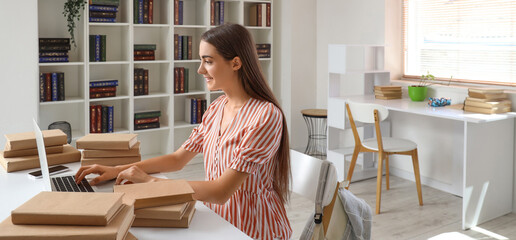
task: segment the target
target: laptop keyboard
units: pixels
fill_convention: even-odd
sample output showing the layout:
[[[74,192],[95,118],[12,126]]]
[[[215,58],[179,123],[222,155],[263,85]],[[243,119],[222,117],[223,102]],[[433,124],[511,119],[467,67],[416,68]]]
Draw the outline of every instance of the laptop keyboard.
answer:
[[[78,184],[75,183],[75,177],[73,176],[65,176],[61,177],[55,177],[51,178],[52,181],[56,190],[56,191],[63,192],[94,192],[88,181],[84,179]]]

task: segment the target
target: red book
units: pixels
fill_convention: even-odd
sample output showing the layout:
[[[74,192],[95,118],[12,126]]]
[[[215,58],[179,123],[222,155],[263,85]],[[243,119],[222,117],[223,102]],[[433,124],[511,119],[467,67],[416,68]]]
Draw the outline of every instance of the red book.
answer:
[[[141,124],[150,123],[159,122],[159,117],[154,117],[152,118],[148,118],[136,119],[134,120],[134,124]]]
[[[266,3],[266,26],[269,27],[271,26],[271,3]]]
[[[155,56],[153,55],[151,56],[134,56],[134,60],[136,61],[147,60],[155,60]]]
[[[214,26],[215,24],[215,0],[211,0],[210,3],[210,25]]]
[[[257,26],[262,26],[262,16],[263,18],[262,13],[262,4],[257,4]]]
[[[102,92],[98,93],[90,93],[90,99],[99,98],[109,97],[113,97],[116,96],[116,92]]]
[[[115,86],[113,87],[90,87],[90,94],[93,93],[110,92],[116,92],[116,88]]]
[[[188,48],[187,53],[188,51],[188,54],[187,59],[191,60],[192,58],[192,36],[187,36]]]
[[[148,17],[149,15],[148,23],[151,24],[153,23],[153,0],[149,0],[149,4],[148,11],[149,9]]]
[[[184,86],[184,67],[180,67],[179,70],[179,93],[185,93]]]
[[[96,133],[102,133],[102,105],[96,105]]]
[[[179,60],[178,57],[179,59],[178,52],[178,40],[179,36],[178,34],[174,34],[174,60]]]
[[[143,95],[148,95],[149,93],[149,80],[148,71],[149,71],[148,69],[144,69],[143,80]]]
[[[179,68],[175,67],[177,68],[174,68],[174,93],[179,93]]]
[[[45,73],[45,101],[51,101],[52,99],[52,88],[51,73]]]
[[[197,106],[197,113],[196,111],[197,118],[197,122],[195,123],[201,123],[202,119],[201,120],[202,116],[202,109],[201,111],[202,103],[201,104],[202,100],[203,99],[198,99],[196,102]]]
[[[95,105],[91,105],[90,108],[90,133],[96,133],[96,109]]]
[[[134,52],[134,56],[151,56],[155,54],[154,50],[135,50]]]
[[[179,25],[179,0],[174,0],[174,23],[175,25]]]

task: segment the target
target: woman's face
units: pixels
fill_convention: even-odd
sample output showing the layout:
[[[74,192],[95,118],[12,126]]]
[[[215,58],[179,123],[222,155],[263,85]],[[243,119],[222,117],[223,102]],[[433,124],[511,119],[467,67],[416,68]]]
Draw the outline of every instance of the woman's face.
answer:
[[[222,57],[218,52],[214,46],[207,42],[201,41],[200,43],[199,54],[201,61],[201,63],[198,69],[198,73],[204,76],[207,86],[210,91],[217,90],[223,90],[230,88],[237,83],[238,77],[238,71],[239,67],[235,67],[235,64],[233,60],[227,60]]]

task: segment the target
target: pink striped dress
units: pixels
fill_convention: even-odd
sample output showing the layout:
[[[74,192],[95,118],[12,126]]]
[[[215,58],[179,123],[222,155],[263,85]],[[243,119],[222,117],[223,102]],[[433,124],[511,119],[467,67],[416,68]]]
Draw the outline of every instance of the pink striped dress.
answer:
[[[223,95],[214,101],[209,107],[203,117],[201,124],[193,130],[189,138],[182,146],[186,150],[194,152],[203,152],[206,180],[215,180],[223,174],[226,168],[231,168],[241,172],[251,173],[239,189],[234,193],[226,203],[222,205],[210,203],[204,203],[210,208],[235,226],[254,239],[287,239],[291,238],[292,230],[285,209],[273,187],[274,162],[277,161],[277,153],[280,143],[282,131],[282,115],[280,110],[271,103],[251,98],[242,107],[224,132],[219,135],[224,106],[227,102],[227,97]]]

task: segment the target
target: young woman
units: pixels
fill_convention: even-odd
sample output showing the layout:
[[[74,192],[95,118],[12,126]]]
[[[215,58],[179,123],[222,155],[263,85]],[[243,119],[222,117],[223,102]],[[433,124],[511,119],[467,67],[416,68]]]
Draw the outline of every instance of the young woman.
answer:
[[[152,177],[149,173],[181,170],[198,152],[203,152],[206,175],[206,181],[191,181],[190,183],[195,192],[194,198],[203,202],[214,211],[251,237],[257,239],[290,239],[292,231],[284,206],[288,196],[290,172],[290,163],[288,133],[285,118],[279,105],[262,74],[254,43],[250,34],[244,27],[236,24],[226,24],[207,31],[202,35],[199,52],[201,62],[198,73],[203,75],[209,90],[222,90],[225,94],[212,102],[203,116],[202,123],[194,129],[189,138],[176,152],[133,164],[110,167],[97,165],[81,167],[76,175],[78,182],[91,172],[101,175],[92,180],[92,184],[111,179],[117,178],[116,185],[126,180],[135,183],[166,180]]]

